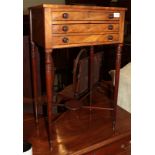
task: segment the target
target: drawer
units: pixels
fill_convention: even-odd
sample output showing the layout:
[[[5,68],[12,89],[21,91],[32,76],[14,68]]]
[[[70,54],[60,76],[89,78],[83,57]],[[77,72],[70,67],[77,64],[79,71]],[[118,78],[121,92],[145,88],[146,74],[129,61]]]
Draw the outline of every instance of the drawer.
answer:
[[[95,155],[114,155],[119,154],[125,152],[126,152],[126,154],[130,153],[130,148],[131,144],[130,143],[130,139],[129,141],[126,137],[126,141],[125,139],[123,140],[121,140],[106,146],[95,151],[94,152]]]
[[[94,20],[119,20],[120,14],[119,12],[93,12],[89,11],[83,12],[71,12],[68,11],[64,12],[52,12],[52,20],[59,21],[59,20],[63,21],[61,20],[66,21],[71,20],[75,21],[80,20],[80,21],[87,20],[89,21]]]
[[[100,33],[108,31],[109,32],[115,32],[119,31],[119,24],[65,24],[61,25],[53,25],[52,28],[52,32],[57,34],[66,33]]]
[[[107,42],[111,43],[119,41],[119,34],[104,34],[100,35],[70,35],[54,36],[53,39],[53,44],[56,45],[60,45],[75,44],[93,43],[100,43]]]

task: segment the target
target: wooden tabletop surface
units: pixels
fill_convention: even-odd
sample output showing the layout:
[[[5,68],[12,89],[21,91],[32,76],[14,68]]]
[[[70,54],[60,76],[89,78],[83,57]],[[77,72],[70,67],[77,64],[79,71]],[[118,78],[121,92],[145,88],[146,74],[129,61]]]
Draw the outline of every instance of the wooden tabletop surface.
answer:
[[[26,116],[24,120],[24,139],[32,143],[34,155],[77,155],[85,154],[86,153],[99,148],[116,141],[122,138],[130,135],[130,128],[131,130],[130,121],[130,114],[124,110],[118,107],[117,115],[117,119],[116,130],[114,133],[112,129],[112,124],[110,112],[101,110],[94,110],[90,111],[87,109],[82,109],[75,111],[68,111],[62,114],[52,125],[53,145],[53,149],[50,153],[48,142],[47,132],[45,120],[43,117],[40,117],[39,122],[39,127],[35,126],[34,118]]]

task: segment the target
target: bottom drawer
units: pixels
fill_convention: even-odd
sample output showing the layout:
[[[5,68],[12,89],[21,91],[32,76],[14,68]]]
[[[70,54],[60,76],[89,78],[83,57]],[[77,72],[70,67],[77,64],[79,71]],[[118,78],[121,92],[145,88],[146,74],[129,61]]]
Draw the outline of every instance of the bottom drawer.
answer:
[[[124,154],[128,155],[128,154],[130,155],[131,151],[130,148],[131,150],[130,146],[131,146],[130,142],[130,138],[129,137],[125,137],[127,138],[124,138],[120,140],[107,145],[98,149],[93,151],[83,155],[126,155]]]
[[[54,36],[53,39],[53,44],[56,45],[63,45],[74,44],[95,43],[97,44],[98,43],[111,42],[109,43],[118,42],[119,40],[119,35],[117,34],[103,34],[101,35],[77,35],[79,36],[75,35],[70,35],[66,36],[68,35],[64,36],[66,35],[60,36]]]
[[[126,151],[126,148],[127,150],[130,144],[130,140],[128,139],[122,139],[124,140],[117,141],[114,143],[108,145],[98,150],[94,151],[95,155],[116,155],[122,152]]]

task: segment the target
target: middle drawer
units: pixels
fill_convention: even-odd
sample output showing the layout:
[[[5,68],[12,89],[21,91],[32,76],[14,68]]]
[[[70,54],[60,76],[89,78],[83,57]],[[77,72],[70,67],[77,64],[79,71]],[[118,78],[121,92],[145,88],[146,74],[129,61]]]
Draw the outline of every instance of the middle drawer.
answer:
[[[119,30],[119,24],[65,24],[63,25],[52,25],[52,32],[55,34],[70,33],[100,33],[108,31],[109,32],[118,32]]]

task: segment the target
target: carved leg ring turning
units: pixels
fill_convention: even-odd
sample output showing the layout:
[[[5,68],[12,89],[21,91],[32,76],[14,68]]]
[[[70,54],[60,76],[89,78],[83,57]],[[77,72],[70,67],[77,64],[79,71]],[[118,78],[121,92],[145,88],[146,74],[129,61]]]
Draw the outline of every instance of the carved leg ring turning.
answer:
[[[48,117],[48,131],[50,148],[52,151],[52,137],[51,132],[52,132],[51,128],[52,118],[52,111],[53,95],[53,87],[54,75],[54,71],[53,60],[51,55],[51,51],[46,51],[45,56],[45,66],[46,82],[46,87],[47,101]]]
[[[116,54],[116,58],[115,71],[116,69],[115,76],[115,80],[114,95],[114,105],[113,120],[113,131],[115,131],[116,124],[116,120],[117,106],[118,91],[119,85],[119,78],[120,70],[121,60],[121,56],[122,44],[119,44],[117,48]]]

